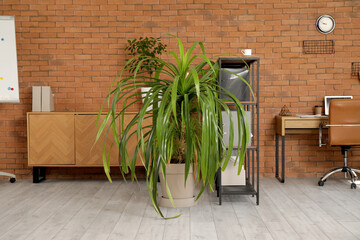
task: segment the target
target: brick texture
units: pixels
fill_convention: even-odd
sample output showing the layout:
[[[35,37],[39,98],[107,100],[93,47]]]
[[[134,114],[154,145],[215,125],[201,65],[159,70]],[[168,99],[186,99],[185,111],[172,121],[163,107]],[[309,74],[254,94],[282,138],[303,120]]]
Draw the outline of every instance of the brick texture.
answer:
[[[112,81],[123,65],[127,57],[123,49],[126,45],[126,40],[142,36],[162,37],[169,50],[176,50],[176,41],[170,38],[167,33],[178,35],[188,47],[195,41],[203,41],[209,55],[228,54],[239,54],[242,48],[251,48],[257,57],[261,57],[261,86],[260,111],[261,121],[260,156],[261,174],[265,176],[274,176],[275,131],[274,118],[279,112],[282,106],[286,104],[293,114],[301,113],[311,114],[315,105],[322,104],[324,95],[353,95],[356,100],[360,98],[360,85],[357,77],[351,77],[351,62],[360,62],[360,1],[347,0],[165,0],[46,0],[0,0],[0,15],[16,15],[16,27],[19,77],[21,104],[0,104],[0,169],[17,174],[18,178],[29,178],[32,170],[27,165],[26,112],[31,111],[31,87],[37,85],[50,85],[55,93],[55,111],[98,111]],[[296,135],[287,137],[287,162],[286,175],[291,176],[320,176],[324,171],[342,163],[339,149],[329,147],[317,148],[317,136]],[[303,55],[302,50],[302,40],[335,40],[335,54]],[[54,177],[84,177],[103,176],[102,169],[69,169],[58,168],[49,170]],[[336,27],[333,33],[326,35],[319,34],[315,27],[315,21],[322,14],[332,15],[336,21]],[[353,166],[360,167],[360,151],[353,151],[349,161]]]

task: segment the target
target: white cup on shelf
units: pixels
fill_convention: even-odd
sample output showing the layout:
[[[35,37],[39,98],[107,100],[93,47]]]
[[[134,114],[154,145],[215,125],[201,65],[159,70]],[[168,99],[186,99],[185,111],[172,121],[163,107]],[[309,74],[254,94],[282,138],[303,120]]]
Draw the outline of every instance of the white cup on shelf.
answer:
[[[242,48],[241,53],[246,56],[251,56],[252,54],[252,49],[243,49]]]

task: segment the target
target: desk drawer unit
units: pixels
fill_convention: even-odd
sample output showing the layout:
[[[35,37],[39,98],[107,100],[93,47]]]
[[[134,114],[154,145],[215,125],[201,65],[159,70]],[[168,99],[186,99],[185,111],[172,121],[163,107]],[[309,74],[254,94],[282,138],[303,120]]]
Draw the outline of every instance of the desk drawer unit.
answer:
[[[303,129],[301,128],[308,129],[318,129],[322,121],[318,119],[307,119],[301,118],[303,119],[293,119],[285,120],[285,129],[294,128],[298,128]]]

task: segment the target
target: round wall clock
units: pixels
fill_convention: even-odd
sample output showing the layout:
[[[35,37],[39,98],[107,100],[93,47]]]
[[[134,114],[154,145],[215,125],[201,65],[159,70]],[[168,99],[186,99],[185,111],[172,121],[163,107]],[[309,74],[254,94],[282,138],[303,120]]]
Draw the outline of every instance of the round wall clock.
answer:
[[[334,30],[335,26],[335,22],[334,18],[329,15],[323,15],[319,17],[316,22],[316,27],[319,32],[324,34],[328,34],[332,32]]]

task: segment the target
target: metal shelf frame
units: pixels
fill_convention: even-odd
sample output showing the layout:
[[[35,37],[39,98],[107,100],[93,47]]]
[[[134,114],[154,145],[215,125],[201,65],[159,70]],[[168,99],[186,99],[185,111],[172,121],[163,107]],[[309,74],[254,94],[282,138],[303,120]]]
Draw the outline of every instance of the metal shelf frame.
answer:
[[[247,66],[248,64],[250,72],[249,83],[253,91],[254,95],[250,95],[249,101],[243,101],[241,102],[245,110],[251,112],[251,133],[254,135],[251,139],[251,145],[247,149],[244,164],[244,169],[246,176],[246,185],[221,185],[221,176],[222,172],[221,169],[218,170],[216,184],[217,195],[219,198],[219,205],[222,205],[222,195],[249,195],[256,196],[256,204],[259,205],[259,77],[260,59],[256,57],[246,57],[244,58],[218,58],[220,68],[235,68]],[[219,81],[221,81],[222,75],[220,71],[219,77]],[[229,103],[229,106],[234,105]]]

